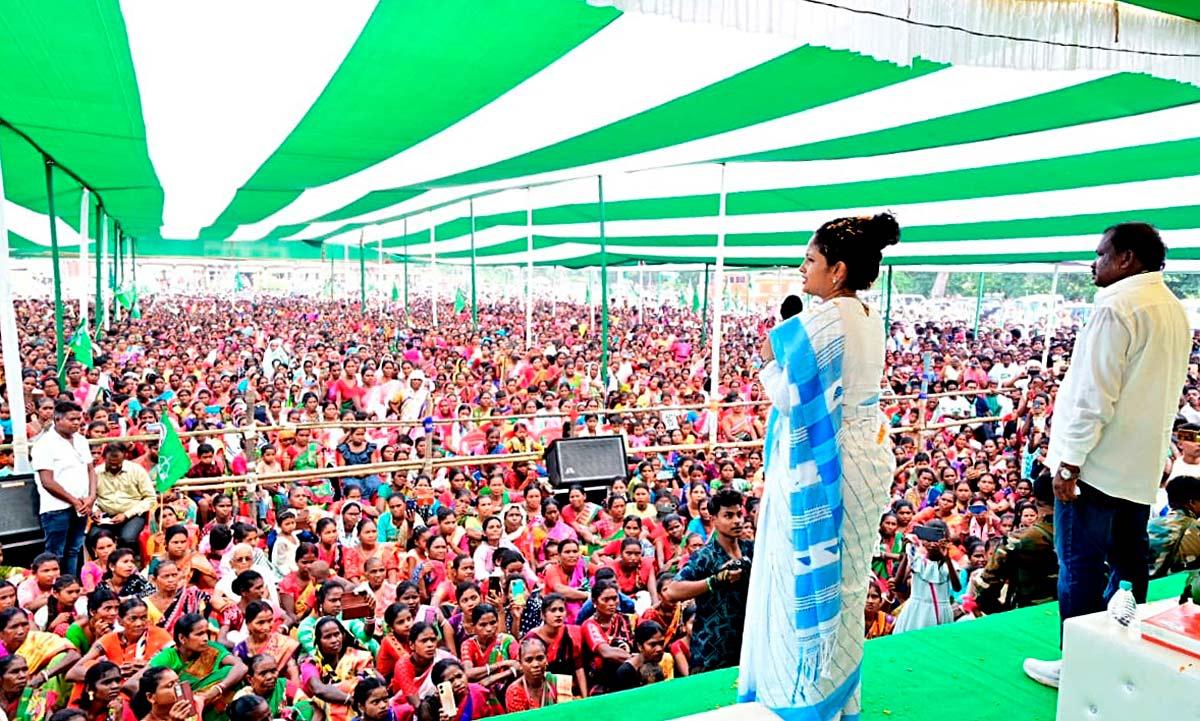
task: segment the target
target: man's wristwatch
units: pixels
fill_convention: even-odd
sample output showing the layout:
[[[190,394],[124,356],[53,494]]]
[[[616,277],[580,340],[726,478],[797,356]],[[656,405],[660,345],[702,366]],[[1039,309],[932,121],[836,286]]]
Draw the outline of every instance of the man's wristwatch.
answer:
[[[1061,480],[1071,480],[1074,476],[1074,472],[1068,468],[1064,466],[1065,467],[1060,467],[1058,475]]]

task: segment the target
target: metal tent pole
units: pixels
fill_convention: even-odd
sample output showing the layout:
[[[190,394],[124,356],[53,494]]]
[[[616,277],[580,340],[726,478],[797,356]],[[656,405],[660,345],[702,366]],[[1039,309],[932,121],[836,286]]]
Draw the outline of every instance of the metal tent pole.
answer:
[[[79,235],[80,239],[79,254],[79,326],[86,330],[90,324],[89,303],[90,299],[88,284],[84,282],[89,265],[88,260],[89,226],[91,216],[90,209],[90,194],[87,188],[83,188],[81,194],[80,221]]]
[[[5,214],[6,203],[3,182],[3,172],[0,168],[0,352],[3,356],[3,368],[8,390],[7,397],[12,425],[12,439],[15,473],[26,473],[30,471],[29,450],[26,425],[27,413],[22,385],[22,368],[13,297],[13,277],[8,231]]]
[[[886,283],[886,289],[884,317],[884,323],[885,337],[890,337],[890,319],[892,307],[893,277],[893,273],[894,265],[887,266]]]
[[[61,291],[60,252],[56,223],[55,202],[53,184],[53,173],[54,163],[48,157],[44,157],[45,176],[51,244],[55,326],[57,379],[60,387],[64,387],[65,336],[64,331],[64,310]],[[14,381],[21,377],[18,373]]]
[[[709,445],[716,445],[719,424],[714,405],[719,402],[720,370],[720,353],[722,334],[723,296],[726,226],[726,207],[727,203],[726,184],[726,164],[721,162],[716,255],[715,261],[714,286],[716,297],[713,307],[713,326],[711,342],[711,372],[709,398],[712,414],[709,420]]]
[[[432,211],[429,211],[430,228],[431,284],[432,324],[435,329],[438,325],[438,278],[436,248],[436,227],[433,222],[432,215]]]
[[[1057,312],[1057,290],[1059,278],[1059,264],[1055,263],[1053,267],[1053,273],[1051,291],[1051,296],[1050,317],[1047,325],[1041,363],[1044,370],[1048,367],[1049,353],[1052,335],[1056,332],[1058,319]]]
[[[701,325],[701,343],[703,344],[707,338],[707,323],[709,304],[709,263],[704,263],[704,277],[703,304],[700,321]]]
[[[409,249],[407,216],[404,220],[404,232],[405,236],[404,251],[403,279],[404,289],[404,295],[405,315],[408,316],[409,312]]]
[[[474,208],[473,197],[469,201],[470,229],[470,255],[471,309],[472,329],[476,334],[478,331],[477,275],[476,240],[476,220]]]
[[[605,387],[604,394],[607,395],[609,374],[608,366],[609,346],[608,270],[606,230],[605,221],[604,181],[602,175],[598,175],[599,231],[600,244],[601,282],[600,290],[601,297],[601,378]]]
[[[532,306],[533,258],[533,221],[532,188],[526,187],[527,202],[526,223],[526,248],[527,254],[526,259],[525,308],[525,347],[527,351],[532,347]]]
[[[360,229],[359,250],[360,288],[360,315],[366,315],[366,277],[365,254],[365,228]]]
[[[977,293],[974,324],[974,337],[978,342],[982,303],[984,293],[985,273],[981,272],[978,274],[977,289]]]
[[[106,314],[103,299],[103,287],[102,278],[104,249],[107,236],[107,220],[101,206],[97,204],[96,208],[95,225],[96,243],[95,258],[95,329],[98,333],[101,328],[102,320]]]

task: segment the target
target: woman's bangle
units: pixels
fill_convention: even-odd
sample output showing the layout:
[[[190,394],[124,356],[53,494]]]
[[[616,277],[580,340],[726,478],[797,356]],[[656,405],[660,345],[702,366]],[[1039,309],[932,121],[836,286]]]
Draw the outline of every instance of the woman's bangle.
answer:
[[[487,664],[486,667],[485,672],[485,676],[490,676],[491,674],[491,668],[490,664]]]
[[[711,576],[705,580],[706,586],[708,591],[711,592],[713,591],[712,578]]]

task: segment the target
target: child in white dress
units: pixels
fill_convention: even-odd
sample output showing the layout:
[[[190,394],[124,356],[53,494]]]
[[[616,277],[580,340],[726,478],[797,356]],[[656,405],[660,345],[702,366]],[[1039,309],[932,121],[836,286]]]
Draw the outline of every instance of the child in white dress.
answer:
[[[951,623],[955,620],[950,592],[961,588],[959,574],[948,554],[949,542],[944,536],[940,541],[930,542],[917,539],[908,549],[911,572],[911,594],[897,618],[894,629],[895,634],[927,627]],[[945,532],[948,528],[939,518],[928,522],[927,527],[939,527]]]

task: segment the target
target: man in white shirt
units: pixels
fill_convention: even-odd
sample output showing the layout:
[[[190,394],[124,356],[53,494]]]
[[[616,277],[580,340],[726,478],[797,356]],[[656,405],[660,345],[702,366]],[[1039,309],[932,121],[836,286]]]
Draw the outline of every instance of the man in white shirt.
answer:
[[[86,530],[86,520],[91,513],[96,496],[97,478],[88,444],[79,431],[83,416],[80,406],[70,401],[60,401],[54,406],[53,427],[34,443],[31,450],[31,464],[38,480],[40,521],[45,535],[46,550],[59,556],[63,574],[78,575],[80,556]]]
[[[1078,336],[1071,363],[1057,397],[1046,467],[1054,473],[1056,550],[1059,558],[1058,595],[1062,620],[1101,611],[1122,580],[1130,582],[1138,602],[1146,602],[1149,549],[1147,521],[1157,490],[1191,350],[1191,331],[1182,305],[1165,285],[1161,271],[1167,250],[1155,228],[1141,223],[1125,223],[1108,228],[1099,244],[1092,270],[1097,291],[1093,314]],[[1024,669],[1032,679],[1057,688],[1061,663],[1026,659]]]

